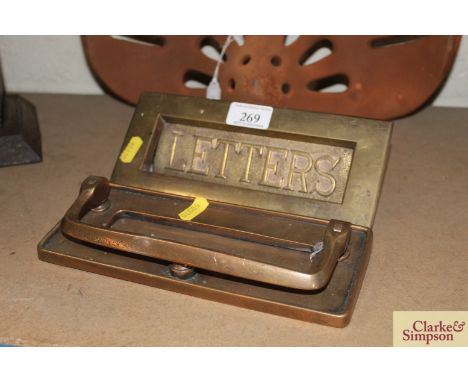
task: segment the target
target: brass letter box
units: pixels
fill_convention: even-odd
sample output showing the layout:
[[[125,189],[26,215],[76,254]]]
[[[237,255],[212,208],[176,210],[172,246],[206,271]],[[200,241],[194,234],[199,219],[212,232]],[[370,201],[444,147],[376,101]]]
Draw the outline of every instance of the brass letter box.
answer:
[[[90,177],[83,181],[78,197],[63,218],[39,244],[38,249],[41,260],[221,302],[307,321],[341,327],[349,322],[368,261],[372,235],[371,229],[386,163],[391,129],[390,123],[361,119],[274,108],[267,130],[226,124],[230,103],[197,98],[145,93],[137,107],[111,178]],[[255,113],[249,119],[259,120]]]

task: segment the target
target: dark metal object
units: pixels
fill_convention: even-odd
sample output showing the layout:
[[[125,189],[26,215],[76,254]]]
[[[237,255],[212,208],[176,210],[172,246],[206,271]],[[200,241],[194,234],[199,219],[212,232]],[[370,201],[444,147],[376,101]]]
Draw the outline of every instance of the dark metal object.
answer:
[[[231,304],[300,319],[336,326],[345,326],[349,321],[366,268],[372,234],[371,228],[385,165],[390,133],[389,123],[275,109],[268,130],[263,132],[224,124],[229,103],[194,98],[149,94],[143,97],[136,111],[111,181],[101,177],[88,177],[82,184],[79,195],[62,220],[38,245],[39,257],[43,260]],[[183,221],[178,216],[200,195],[209,199],[209,207],[193,220]],[[227,143],[224,149],[219,149],[219,142],[230,142],[231,147],[258,147],[258,156],[251,150],[230,152]],[[142,143],[129,159],[125,154],[136,137]],[[283,153],[283,163],[270,161],[276,156],[262,153]],[[308,156],[317,166],[297,165]],[[224,176],[224,184],[210,180],[210,176]],[[203,152],[197,151],[200,138],[204,140]],[[320,164],[326,157],[329,162],[324,168]],[[240,187],[233,181],[247,183]],[[307,191],[306,197],[297,195]]]
[[[222,99],[306,110],[389,120],[411,113],[419,108],[441,87],[451,68],[460,42],[460,36],[302,36],[290,45],[286,45],[284,36],[245,36],[245,43],[242,47],[233,42],[228,48],[220,69],[219,80],[222,90]],[[206,86],[210,82],[216,62],[203,53],[208,48],[219,53],[227,36],[131,36],[124,40],[109,36],[83,36],[83,43],[88,62],[96,75],[106,87],[119,97],[136,105],[142,91],[150,91],[206,97]],[[199,88],[191,88],[187,85],[194,82],[199,84]]]
[[[0,69],[0,167],[32,163],[40,162],[42,159],[41,138],[36,113],[34,106],[20,96],[12,95],[7,95],[4,89],[2,77]]]

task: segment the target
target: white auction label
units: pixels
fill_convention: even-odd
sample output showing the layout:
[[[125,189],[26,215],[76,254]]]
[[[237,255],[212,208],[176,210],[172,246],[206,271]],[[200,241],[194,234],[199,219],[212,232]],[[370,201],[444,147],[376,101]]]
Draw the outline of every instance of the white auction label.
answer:
[[[226,124],[250,128],[260,129],[264,130],[268,129],[273,111],[273,108],[269,106],[257,105],[244,103],[232,102],[230,106],[226,119]]]

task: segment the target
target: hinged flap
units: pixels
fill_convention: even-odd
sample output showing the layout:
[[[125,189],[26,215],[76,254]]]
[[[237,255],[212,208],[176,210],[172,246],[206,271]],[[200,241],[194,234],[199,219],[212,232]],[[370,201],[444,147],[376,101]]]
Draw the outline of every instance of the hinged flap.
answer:
[[[367,227],[371,226],[375,212],[386,162],[392,124],[387,122],[283,109],[274,109],[267,129],[255,128],[255,123],[261,124],[262,113],[257,113],[254,107],[243,115],[241,110],[235,126],[226,124],[230,103],[197,98],[149,93],[141,97],[115,166],[112,181],[117,184],[185,196],[202,197],[212,200],[329,220],[336,219]],[[245,124],[254,128],[240,127],[244,118]]]

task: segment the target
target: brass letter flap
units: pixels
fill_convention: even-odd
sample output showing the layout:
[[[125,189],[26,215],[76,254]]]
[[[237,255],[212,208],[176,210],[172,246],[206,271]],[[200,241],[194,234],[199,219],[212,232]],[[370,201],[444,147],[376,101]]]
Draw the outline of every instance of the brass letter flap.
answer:
[[[275,109],[268,130],[262,131],[227,125],[225,121],[229,103],[195,98],[146,93],[137,108],[111,179],[92,176],[84,180],[78,197],[61,221],[39,244],[39,256],[43,260],[205,298],[295,318],[342,327],[348,323],[366,267],[371,239],[371,229],[385,164],[391,128],[388,123],[287,110]],[[196,197],[208,199],[208,208],[190,220],[182,220],[178,215],[188,208]]]

